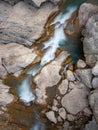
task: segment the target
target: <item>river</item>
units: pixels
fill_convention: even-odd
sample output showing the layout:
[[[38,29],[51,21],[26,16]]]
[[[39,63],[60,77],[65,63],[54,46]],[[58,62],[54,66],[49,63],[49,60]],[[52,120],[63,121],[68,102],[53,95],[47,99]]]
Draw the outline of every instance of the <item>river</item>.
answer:
[[[32,86],[36,87],[36,86],[32,79],[35,76],[39,73],[40,73],[41,69],[52,61],[56,58],[56,53],[59,48],[62,50],[67,50],[71,56],[72,60],[67,64],[72,64],[74,65],[77,61],[79,59],[83,56],[83,53],[82,46],[80,38],[80,34],[75,37],[76,38],[67,35],[65,32],[65,30],[67,27],[68,21],[74,12],[77,11],[77,10],[83,2],[86,2],[86,0],[69,0],[65,1],[57,16],[53,19],[49,26],[54,26],[54,31],[52,36],[46,41],[41,43],[42,45],[41,50],[42,48],[43,53],[41,59],[41,61],[36,64],[35,64],[26,70],[25,74],[21,75],[17,78],[14,77],[16,76],[10,75],[6,78],[5,83],[11,87],[11,92],[19,98],[20,99],[10,105],[8,105],[8,112],[9,112],[11,117],[10,124],[19,124],[20,121],[20,128],[22,128],[21,130],[46,130],[57,130],[59,125],[58,123],[58,126],[52,125],[51,125],[50,121],[48,124],[48,121],[44,115],[42,111],[46,110],[45,109],[45,106],[37,105],[34,103],[35,101],[36,96]]]

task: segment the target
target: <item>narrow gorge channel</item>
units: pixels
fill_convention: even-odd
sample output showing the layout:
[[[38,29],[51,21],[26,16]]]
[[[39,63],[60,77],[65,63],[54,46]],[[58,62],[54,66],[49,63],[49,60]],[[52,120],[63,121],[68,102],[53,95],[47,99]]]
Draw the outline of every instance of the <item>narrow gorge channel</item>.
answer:
[[[86,33],[81,30],[84,28],[84,25],[80,23],[78,16],[78,11],[81,5],[86,2],[89,4],[92,3],[96,4],[96,1],[90,0],[92,1],[82,0],[67,0],[60,3],[59,9],[50,16],[49,16],[48,20],[44,26],[45,29],[44,32],[39,39],[36,40],[30,49],[36,52],[37,56],[31,64],[23,68],[23,71],[18,71],[20,72],[15,74],[9,72],[8,68],[7,68],[4,60],[2,58],[4,68],[7,70],[7,74],[3,81],[4,84],[10,87],[10,93],[14,95],[14,101],[7,105],[7,109],[9,117],[7,117],[2,121],[3,123],[8,119],[6,126],[4,130],[84,130],[85,124],[92,118],[92,114],[88,114],[90,113],[89,104],[85,101],[88,97],[89,89],[85,87],[85,82],[84,84],[80,81],[76,71],[78,67],[76,64],[81,58],[81,61],[85,59],[83,51],[83,35]],[[82,95],[82,99],[79,99],[79,103],[77,103],[78,99],[72,99],[77,101],[72,103],[72,105],[74,104],[76,109],[73,111],[73,106],[69,109],[67,105],[71,104],[71,101],[67,102],[68,97],[66,93],[70,93],[73,95],[69,97],[71,98],[75,97],[75,96],[74,92],[79,93],[76,95]],[[84,113],[87,109],[87,117]],[[84,61],[83,63],[84,67],[86,66]],[[73,90],[74,85],[77,87]],[[82,101],[86,102],[81,105]],[[61,86],[66,86],[65,88]],[[67,120],[70,119],[70,121]]]

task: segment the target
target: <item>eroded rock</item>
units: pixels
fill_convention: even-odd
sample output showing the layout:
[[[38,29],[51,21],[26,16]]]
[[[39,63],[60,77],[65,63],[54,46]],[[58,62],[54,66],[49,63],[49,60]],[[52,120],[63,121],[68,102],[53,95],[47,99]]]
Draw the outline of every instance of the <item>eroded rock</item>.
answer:
[[[87,90],[82,88],[82,89],[75,88],[73,89],[67,94],[62,98],[61,103],[64,108],[70,113],[75,115],[79,112],[81,112],[84,108],[88,106],[88,102],[87,98],[88,92]]]
[[[77,74],[80,78],[83,84],[84,83],[88,88],[92,88],[91,82],[92,78],[92,74],[91,69],[77,69],[76,72]]]
[[[92,69],[92,73],[94,76],[98,76],[98,61]]]
[[[59,116],[63,119],[65,120],[66,118],[66,112],[64,108],[60,108],[59,111]]]
[[[92,83],[92,85],[94,89],[98,88],[98,77],[94,77],[96,78],[93,78]]]
[[[91,66],[91,67],[95,65],[96,61],[98,61],[98,43],[97,45],[98,41],[97,39],[98,35],[98,23],[97,25],[98,21],[98,14],[96,14],[91,17],[89,19],[86,25],[86,33],[83,43],[84,52],[86,59],[86,63]]]
[[[78,16],[79,18],[79,20],[80,24],[85,25],[88,19],[94,14],[98,11],[98,6],[94,5],[90,3],[83,3],[80,7]]]
[[[44,26],[47,20],[47,19],[51,13],[57,10],[57,6],[55,6],[51,3],[46,3],[43,5],[42,5],[40,9],[38,9],[30,5],[29,5],[22,1],[17,3],[13,7],[6,3],[2,1],[0,1],[0,34],[0,43],[9,43],[13,42],[25,45],[27,46],[31,46],[35,41],[36,40],[40,37],[44,30]]]
[[[80,59],[79,61],[78,59],[77,66],[79,69],[87,67],[86,66],[86,65],[85,61],[84,61]]]
[[[9,87],[3,84],[1,79],[0,81],[0,106],[5,106],[10,103],[14,100],[14,96],[13,95],[9,93]]]
[[[75,77],[72,71],[68,70],[67,71],[67,79],[70,81],[75,81]]]
[[[24,68],[33,62],[36,56],[37,56],[33,49],[29,49],[25,47],[22,45],[20,45],[16,43],[12,43],[5,45],[1,44],[0,47],[0,62],[1,60],[0,64],[0,68],[3,70],[0,72],[1,73],[1,77],[3,77],[4,72],[6,73],[7,70],[9,73],[14,73],[20,70],[24,70],[22,69]],[[6,71],[5,70],[6,67]]]
[[[89,97],[89,102],[93,112],[93,114],[98,124],[98,89],[96,89],[92,92],[91,93]]]
[[[56,120],[55,113],[52,111],[50,111],[46,113],[46,116],[51,122],[56,123],[57,123],[57,118]]]
[[[60,83],[58,90],[59,88],[60,94],[64,95],[67,91],[68,89],[68,80],[66,79],[64,80],[63,80],[61,84]]]

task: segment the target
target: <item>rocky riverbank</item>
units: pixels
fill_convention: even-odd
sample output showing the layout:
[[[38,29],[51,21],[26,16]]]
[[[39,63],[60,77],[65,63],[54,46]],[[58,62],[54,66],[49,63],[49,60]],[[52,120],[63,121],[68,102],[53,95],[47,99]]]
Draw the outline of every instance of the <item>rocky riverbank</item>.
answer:
[[[35,102],[35,106],[39,104],[43,106],[40,111],[40,114],[45,121],[47,125],[46,130],[51,130],[49,129],[58,130],[98,130],[98,42],[97,38],[98,32],[98,6],[93,4],[87,3],[83,3],[80,7],[77,14],[73,14],[74,20],[70,19],[68,23],[67,30],[64,31],[68,35],[73,36],[76,34],[82,34],[81,40],[83,45],[84,58],[78,60],[75,66],[71,65],[68,66],[65,71],[63,71],[66,64],[70,62],[70,52],[58,50],[57,57],[52,61],[44,66],[38,74],[32,78],[33,83],[32,87],[36,97]],[[11,77],[7,79],[6,76],[9,77],[13,76],[16,81],[20,82],[23,78],[24,74],[27,70],[24,69],[34,62],[40,61],[42,53],[38,52],[35,42],[40,37],[44,31],[45,24],[50,14],[57,10],[58,8],[57,4],[60,0],[51,0],[49,1],[45,0],[31,1],[29,0],[29,4],[28,4],[27,0],[4,0],[7,2],[0,1],[0,60],[0,116],[0,130],[29,130],[33,122],[33,112],[32,107],[26,107],[20,103],[17,94],[13,92],[14,95],[10,94],[8,84],[12,90],[15,86],[15,83]],[[79,28],[75,30],[76,32],[72,30],[77,27],[77,24]],[[3,84],[5,80],[6,85]],[[34,43],[34,47],[30,47],[33,45]],[[24,70],[24,72],[21,76],[21,74]],[[32,2],[32,7],[30,4]],[[47,124],[48,120],[50,122]]]

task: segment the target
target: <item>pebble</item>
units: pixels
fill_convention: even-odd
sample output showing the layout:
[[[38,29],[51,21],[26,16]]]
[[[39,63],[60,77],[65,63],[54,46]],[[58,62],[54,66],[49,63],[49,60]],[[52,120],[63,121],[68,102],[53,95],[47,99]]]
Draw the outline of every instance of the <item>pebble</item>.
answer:
[[[94,89],[98,88],[98,77],[94,77],[96,78],[93,78],[92,83],[92,85]]]
[[[66,112],[64,108],[60,108],[59,111],[59,116],[63,119],[65,120],[66,118]]]
[[[57,122],[57,118],[56,120],[55,113],[52,111],[50,111],[46,113],[46,117],[52,122],[56,124]]]
[[[63,80],[61,84],[60,83],[58,90],[59,88],[60,94],[62,94],[63,95],[67,93],[68,87],[68,80],[66,79],[64,80]]]
[[[86,66],[86,65],[85,61],[84,61],[80,59],[81,60],[78,60],[77,64],[77,68],[82,69],[80,68],[85,68]]]

